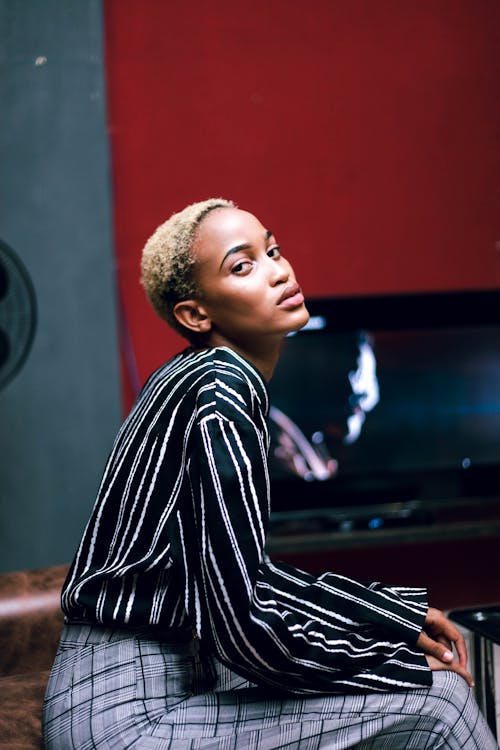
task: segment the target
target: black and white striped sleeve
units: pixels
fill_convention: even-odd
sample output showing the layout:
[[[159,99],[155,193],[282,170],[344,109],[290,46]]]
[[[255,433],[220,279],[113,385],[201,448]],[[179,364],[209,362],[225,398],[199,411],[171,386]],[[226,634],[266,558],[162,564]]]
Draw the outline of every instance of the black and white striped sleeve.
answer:
[[[185,607],[201,638],[209,643],[221,661],[253,681],[300,692],[349,692],[391,690],[432,684],[432,677],[424,657],[415,644],[427,611],[425,592],[419,589],[397,589],[376,584],[363,584],[330,572],[318,577],[280,563],[271,563],[264,551],[269,509],[269,485],[265,431],[260,413],[243,383],[237,389],[234,379],[218,381],[216,389],[207,392],[199,405],[197,425],[192,432],[188,468],[191,490],[191,507],[183,507],[177,512],[172,550],[179,571],[184,571]]]

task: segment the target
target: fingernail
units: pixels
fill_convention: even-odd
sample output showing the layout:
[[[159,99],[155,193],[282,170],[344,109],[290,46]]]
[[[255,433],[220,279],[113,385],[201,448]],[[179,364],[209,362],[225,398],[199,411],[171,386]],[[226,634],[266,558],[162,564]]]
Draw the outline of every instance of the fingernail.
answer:
[[[443,659],[447,661],[449,661],[453,660],[453,653],[447,650],[443,654]]]

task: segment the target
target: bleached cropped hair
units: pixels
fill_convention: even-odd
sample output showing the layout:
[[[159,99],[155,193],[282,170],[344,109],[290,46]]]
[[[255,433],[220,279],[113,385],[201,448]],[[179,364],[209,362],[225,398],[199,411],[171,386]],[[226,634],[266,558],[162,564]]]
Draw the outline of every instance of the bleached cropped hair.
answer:
[[[147,242],[143,250],[141,262],[141,280],[149,300],[158,315],[183,336],[190,339],[190,332],[177,321],[173,311],[176,303],[195,296],[197,291],[193,270],[196,259],[193,250],[194,241],[197,228],[205,216],[214,209],[225,207],[235,207],[234,202],[220,198],[212,198],[207,200],[191,204],[179,212],[171,215],[169,219],[159,226]]]

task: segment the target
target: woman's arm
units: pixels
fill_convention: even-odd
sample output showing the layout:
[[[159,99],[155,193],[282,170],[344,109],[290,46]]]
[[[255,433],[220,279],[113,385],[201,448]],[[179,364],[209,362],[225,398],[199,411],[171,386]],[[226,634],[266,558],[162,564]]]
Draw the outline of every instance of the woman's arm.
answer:
[[[222,661],[253,680],[300,691],[392,690],[396,688],[431,684],[431,673],[423,652],[416,644],[428,612],[424,591],[416,589],[397,590],[377,584],[366,585],[329,573],[318,578],[280,563],[272,564],[265,555],[264,549],[269,510],[269,487],[265,430],[252,400],[243,392],[234,391],[234,382],[230,388],[223,385],[200,408],[200,418],[192,433],[188,472],[191,483],[192,507],[179,509],[176,517],[177,531],[172,550],[179,571],[185,570],[185,606],[202,639],[210,643]]]

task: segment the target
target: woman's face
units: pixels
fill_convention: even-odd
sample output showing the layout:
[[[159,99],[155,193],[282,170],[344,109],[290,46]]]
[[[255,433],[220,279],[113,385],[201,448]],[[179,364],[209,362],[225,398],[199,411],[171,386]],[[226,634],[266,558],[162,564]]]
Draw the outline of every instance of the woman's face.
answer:
[[[226,343],[244,346],[264,337],[282,338],[286,333],[299,329],[307,322],[309,315],[304,304],[304,298],[291,267],[282,255],[275,238],[251,213],[234,208],[215,209],[207,215],[198,228],[193,249],[196,258],[195,276],[199,291],[198,300],[210,321],[210,344]]]

